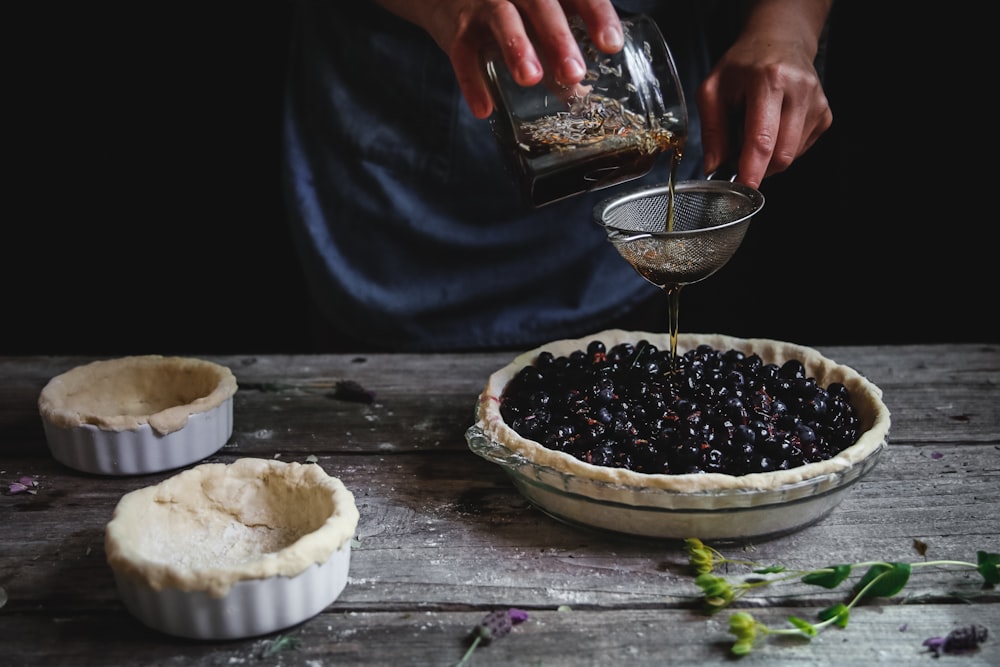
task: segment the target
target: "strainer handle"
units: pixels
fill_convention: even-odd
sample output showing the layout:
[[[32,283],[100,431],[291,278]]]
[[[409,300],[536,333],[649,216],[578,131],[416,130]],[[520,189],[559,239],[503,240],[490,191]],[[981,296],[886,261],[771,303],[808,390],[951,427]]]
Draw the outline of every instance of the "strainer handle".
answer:
[[[730,182],[735,182],[737,175],[737,170],[735,165],[730,161],[726,161],[717,169],[707,175],[707,180],[719,180],[724,179]]]

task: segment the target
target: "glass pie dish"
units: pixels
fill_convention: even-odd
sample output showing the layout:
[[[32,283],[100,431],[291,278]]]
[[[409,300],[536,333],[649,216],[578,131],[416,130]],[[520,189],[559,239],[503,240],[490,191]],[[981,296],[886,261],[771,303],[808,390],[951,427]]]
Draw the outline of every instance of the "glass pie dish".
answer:
[[[715,334],[680,334],[678,354],[705,343],[720,351],[734,349],[759,355],[766,362],[781,364],[790,358],[802,361],[809,375],[825,386],[834,381],[845,384],[861,423],[860,436],[855,443],[829,459],[783,470],[735,475],[714,473],[652,474],[592,464],[519,435],[500,415],[500,398],[507,383],[544,350],[558,357],[585,348],[591,340],[602,340],[609,349],[621,342],[646,340],[662,349],[670,345],[666,334],[610,330],[579,339],[556,341],[522,354],[491,375],[476,404],[476,423],[465,432],[470,451],[501,467],[520,493],[537,508],[564,523],[627,535],[669,539],[697,538],[724,541],[772,538],[801,529],[827,516],[842,500],[845,494],[871,471],[888,445],[890,415],[879,388],[852,368],[832,361],[811,348],[769,339],[743,339]]]

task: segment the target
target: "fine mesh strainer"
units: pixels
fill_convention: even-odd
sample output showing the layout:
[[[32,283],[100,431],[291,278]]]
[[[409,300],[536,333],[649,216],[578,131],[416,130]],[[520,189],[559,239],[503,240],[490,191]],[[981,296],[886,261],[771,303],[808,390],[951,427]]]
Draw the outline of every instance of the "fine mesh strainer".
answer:
[[[725,265],[741,244],[750,220],[763,207],[764,197],[757,190],[735,182],[711,180],[680,181],[672,186],[665,184],[644,187],[602,200],[594,210],[595,221],[603,227],[619,252],[647,281],[668,292],[670,299],[671,358],[676,366],[676,343],[678,330],[679,294],[681,287],[707,278]]]

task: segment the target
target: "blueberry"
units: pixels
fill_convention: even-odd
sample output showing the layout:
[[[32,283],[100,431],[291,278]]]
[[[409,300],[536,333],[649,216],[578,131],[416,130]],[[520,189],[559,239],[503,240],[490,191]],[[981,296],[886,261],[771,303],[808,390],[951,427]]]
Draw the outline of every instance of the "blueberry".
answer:
[[[861,431],[860,420],[850,403],[850,393],[844,384],[835,382],[824,388],[808,375],[802,361],[790,359],[779,366],[736,350],[720,351],[703,344],[679,357],[677,371],[673,372],[668,350],[659,350],[647,341],[619,343],[609,350],[601,340],[593,340],[583,349],[558,357],[542,351],[533,363],[517,372],[500,397],[501,416],[515,431],[552,449],[564,451],[592,464],[625,468],[644,473],[674,474],[704,472],[722,472],[735,475],[786,469],[832,457],[856,441]]]

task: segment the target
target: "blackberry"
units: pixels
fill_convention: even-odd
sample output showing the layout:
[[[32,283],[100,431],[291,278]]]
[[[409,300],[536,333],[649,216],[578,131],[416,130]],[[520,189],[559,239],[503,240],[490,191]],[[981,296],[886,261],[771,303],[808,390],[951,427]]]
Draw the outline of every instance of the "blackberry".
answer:
[[[787,469],[831,458],[859,439],[861,427],[846,387],[837,381],[824,388],[807,373],[802,361],[792,359],[780,365],[764,362],[759,355],[730,350],[721,351],[704,344],[682,355],[673,371],[668,350],[660,350],[647,340],[608,347],[600,340],[593,340],[584,348],[558,358],[546,351],[514,375],[501,396],[500,411],[506,423],[522,436],[595,465],[624,468],[638,472],[672,474],[716,472],[738,475]]]

